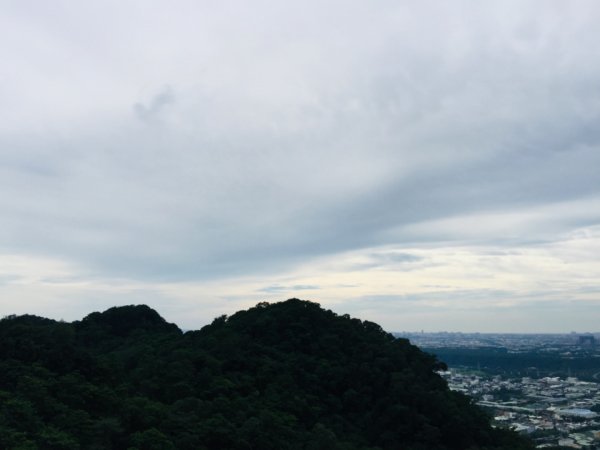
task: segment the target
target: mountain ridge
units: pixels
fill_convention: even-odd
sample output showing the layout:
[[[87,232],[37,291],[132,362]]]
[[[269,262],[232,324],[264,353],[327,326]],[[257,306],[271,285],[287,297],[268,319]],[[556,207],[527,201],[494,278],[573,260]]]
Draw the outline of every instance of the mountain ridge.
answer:
[[[226,449],[372,449],[443,450],[530,449],[530,444],[513,433],[490,428],[488,418],[463,395],[450,391],[436,372],[443,364],[403,339],[396,339],[376,324],[325,310],[314,302],[292,299],[277,303],[260,303],[253,308],[217,318],[199,330],[184,333],[146,305],[130,305],[90,314],[79,322],[68,323],[10,318],[0,320],[0,398],[6,400],[0,410],[0,447],[5,448]]]

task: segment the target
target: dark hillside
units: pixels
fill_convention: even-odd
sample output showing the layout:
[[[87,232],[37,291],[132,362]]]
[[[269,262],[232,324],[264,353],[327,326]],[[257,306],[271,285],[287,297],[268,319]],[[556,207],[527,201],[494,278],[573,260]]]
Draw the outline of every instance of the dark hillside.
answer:
[[[72,325],[29,316],[5,318],[0,323],[0,448],[89,449],[401,449],[425,450],[530,449],[530,445],[513,433],[490,428],[487,417],[465,397],[448,390],[444,381],[434,372],[441,364],[409,343],[384,332],[378,325],[323,310],[318,304],[295,299],[273,304],[262,303],[228,317],[221,316],[199,331],[184,333],[146,306],[129,306],[92,314]]]

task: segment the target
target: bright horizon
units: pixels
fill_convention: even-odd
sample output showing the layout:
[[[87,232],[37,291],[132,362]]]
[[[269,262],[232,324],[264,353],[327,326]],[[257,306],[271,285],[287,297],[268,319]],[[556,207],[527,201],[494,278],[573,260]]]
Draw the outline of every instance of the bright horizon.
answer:
[[[184,329],[198,329],[219,315],[293,297],[315,301],[337,313],[377,322],[387,331],[420,330],[553,333],[597,331],[600,320],[600,43],[600,4],[594,1],[382,2],[201,2],[80,2],[61,0],[50,3],[28,1],[6,2],[0,8],[0,250],[0,315],[27,313],[71,321],[112,306],[144,303]]]

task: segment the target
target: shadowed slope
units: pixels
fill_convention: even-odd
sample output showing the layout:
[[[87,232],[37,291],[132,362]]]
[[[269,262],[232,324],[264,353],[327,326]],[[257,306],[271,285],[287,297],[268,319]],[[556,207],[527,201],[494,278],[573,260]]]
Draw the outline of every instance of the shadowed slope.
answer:
[[[218,318],[200,330],[183,334],[147,306],[127,306],[91,314],[81,321],[69,324],[29,317],[0,320],[0,334],[10,345],[1,345],[0,375],[0,448],[226,449],[392,449],[421,450],[530,449],[529,444],[514,433],[491,429],[484,414],[462,395],[450,391],[435,370],[443,365],[403,339],[395,339],[374,323],[337,315],[311,302],[294,299],[274,304],[260,303],[254,308]]]

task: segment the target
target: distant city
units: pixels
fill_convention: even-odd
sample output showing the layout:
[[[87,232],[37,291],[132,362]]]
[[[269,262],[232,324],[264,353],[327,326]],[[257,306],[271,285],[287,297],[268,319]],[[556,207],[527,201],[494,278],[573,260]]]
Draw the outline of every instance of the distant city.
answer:
[[[493,417],[494,426],[512,428],[532,438],[538,448],[551,448],[600,449],[600,335],[596,333],[544,334],[495,334],[473,333],[404,333],[393,333],[398,337],[406,338],[427,352],[434,354],[448,365],[448,369],[439,373],[447,380],[450,388],[470,396]]]
[[[460,391],[474,398],[477,404],[490,412],[493,417],[493,422],[496,426],[509,427],[528,435],[536,442],[538,448],[543,448],[559,446],[581,449],[600,449],[600,422],[599,418],[600,404],[600,383],[582,381],[575,377],[547,377],[535,379],[529,377],[515,378],[506,378],[500,375],[488,376],[458,369],[451,369],[441,373],[451,389]]]

